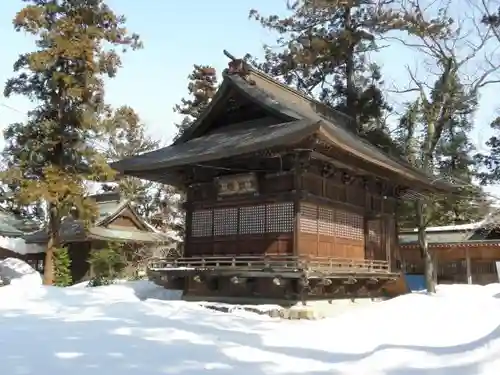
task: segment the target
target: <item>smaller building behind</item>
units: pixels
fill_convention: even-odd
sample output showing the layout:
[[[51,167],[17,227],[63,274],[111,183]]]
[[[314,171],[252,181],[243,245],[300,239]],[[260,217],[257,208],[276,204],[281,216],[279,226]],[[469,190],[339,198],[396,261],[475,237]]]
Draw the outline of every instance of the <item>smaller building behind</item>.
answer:
[[[107,192],[109,193],[98,194],[93,196],[97,204],[98,218],[94,224],[86,228],[82,221],[70,217],[64,218],[61,227],[61,237],[63,244],[67,246],[71,262],[71,273],[73,282],[77,283],[90,279],[92,273],[88,262],[91,250],[106,248],[109,242],[120,243],[139,249],[144,246],[167,248],[170,242],[170,237],[166,234],[157,230],[138,215],[130,201],[121,199],[119,192]],[[48,234],[46,228],[37,231],[23,236],[27,245],[39,245],[43,250],[35,254],[28,254],[27,261],[39,271],[43,270],[44,253],[48,242]]]
[[[436,259],[438,284],[450,283],[487,284],[500,281],[496,262],[500,262],[500,226],[491,223],[491,217],[483,221],[474,223],[427,228],[427,237],[430,250]],[[416,229],[401,231],[399,235],[400,252],[402,263],[402,268],[408,275],[424,274],[424,263],[420,253]]]

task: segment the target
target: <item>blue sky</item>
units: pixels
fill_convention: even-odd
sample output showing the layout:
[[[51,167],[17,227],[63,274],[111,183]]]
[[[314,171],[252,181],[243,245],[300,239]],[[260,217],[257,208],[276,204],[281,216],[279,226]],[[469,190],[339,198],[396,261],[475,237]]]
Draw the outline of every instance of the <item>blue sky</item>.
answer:
[[[221,52],[226,49],[236,56],[242,56],[248,52],[258,56],[264,43],[272,43],[275,39],[274,35],[260,27],[258,23],[248,19],[248,11],[253,7],[266,14],[283,13],[286,8],[286,0],[253,0],[171,1],[145,0],[139,1],[111,0],[107,2],[117,12],[126,16],[129,30],[140,34],[145,46],[144,50],[128,53],[123,58],[124,66],[116,78],[106,86],[106,101],[115,106],[125,104],[133,107],[147,125],[150,134],[166,142],[170,140],[174,132],[175,116],[171,108],[186,94],[187,76],[195,63],[210,64],[216,67],[219,72],[226,67],[228,60]],[[20,0],[1,1],[0,10],[0,30],[4,41],[0,63],[0,81],[2,85],[12,74],[12,64],[20,53],[34,49],[32,41],[27,37],[13,30],[11,20],[23,4]],[[381,64],[383,74],[388,85],[404,86],[407,81],[406,64],[414,67],[422,64],[418,55],[400,46],[390,46],[378,55],[377,62]],[[496,115],[498,87],[483,91],[477,123],[482,125],[473,134],[479,148],[489,136],[488,124]],[[30,105],[22,98],[4,98],[0,93],[0,131],[11,122],[22,120]],[[400,104],[405,99],[398,95],[391,95],[390,99]]]

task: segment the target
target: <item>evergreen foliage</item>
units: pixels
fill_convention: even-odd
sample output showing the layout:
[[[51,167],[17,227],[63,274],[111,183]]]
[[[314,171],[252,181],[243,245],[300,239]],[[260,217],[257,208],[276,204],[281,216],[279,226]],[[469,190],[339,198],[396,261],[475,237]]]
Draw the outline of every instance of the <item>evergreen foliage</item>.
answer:
[[[103,184],[103,191],[118,189],[123,197],[130,200],[138,214],[157,228],[166,233],[176,233],[180,230],[176,214],[179,212],[178,198],[174,189],[165,185],[132,177],[126,176],[119,179],[118,184]],[[146,134],[145,127],[139,116],[132,108],[124,106],[117,109],[107,120],[109,124],[108,128],[113,129],[110,133],[105,152],[106,157],[112,161],[120,160],[157,149],[160,145],[158,141],[154,140]],[[170,242],[176,242],[176,236],[171,236]]]
[[[54,285],[57,286],[64,287],[68,286],[72,284],[71,267],[71,260],[67,249],[63,247],[55,250],[54,253]]]
[[[391,108],[382,90],[383,81],[379,66],[368,58],[381,49],[376,40],[392,31],[427,28],[428,32],[438,32],[432,23],[421,24],[408,13],[398,12],[391,2],[368,2],[360,0],[299,0],[288,4],[288,12],[287,16],[263,15],[256,10],[250,10],[250,18],[257,20],[262,26],[279,34],[277,42],[282,48],[265,47],[265,61],[257,65],[263,71],[281,79],[286,83],[346,114],[353,119],[352,130],[361,133],[369,132],[373,128],[384,129],[386,114]]]
[[[50,239],[46,253],[44,281],[47,285],[54,282],[53,256],[55,249],[60,247],[59,229],[61,218],[76,207],[82,219],[90,220],[93,214],[93,205],[85,196],[84,181],[105,181],[114,176],[104,156],[100,154],[95,146],[110,130],[106,121],[101,121],[107,116],[108,108],[104,101],[104,77],[115,77],[121,62],[117,49],[137,48],[141,46],[137,35],[129,34],[124,26],[125,18],[117,15],[101,0],[25,0],[26,6],[17,13],[13,21],[15,30],[33,35],[35,42],[34,51],[21,54],[14,66],[15,76],[6,83],[4,96],[21,95],[33,101],[36,106],[29,114],[26,122],[11,124],[5,131],[6,146],[4,152],[7,167],[2,177],[9,186],[14,186],[14,199],[23,205],[47,201]]]
[[[174,106],[174,112],[184,115],[182,121],[176,125],[177,129],[177,133],[174,138],[175,141],[177,139],[183,134],[186,129],[190,127],[193,123],[207,107],[216,92],[218,87],[218,83],[216,71],[213,67],[206,65],[194,65],[193,70],[188,77],[188,86],[187,86],[189,97],[181,99],[181,103]]]
[[[473,126],[473,117],[477,108],[477,100],[474,92],[467,92],[467,88],[461,83],[457,72],[450,74],[445,68],[442,74],[435,83],[433,91],[427,96],[423,96],[408,105],[405,113],[401,118],[396,133],[396,140],[404,150],[404,154],[409,162],[418,168],[423,169],[424,156],[422,153],[424,144],[429,144],[429,127],[439,112],[445,119],[437,129],[440,133],[435,133],[432,137],[433,141],[428,147],[429,151],[427,159],[429,164],[426,168],[439,179],[443,179],[454,183],[461,187],[459,193],[447,196],[435,197],[427,209],[425,220],[426,226],[434,226],[467,223],[482,220],[489,211],[489,201],[480,187],[475,185],[474,180],[477,176],[477,161],[474,157],[475,147],[472,143],[470,136]],[[400,213],[400,225],[407,228],[419,227],[415,212],[415,202],[402,202]],[[442,92],[446,92],[446,102],[443,101]],[[444,80],[448,80],[447,86],[443,87]]]
[[[486,168],[480,174],[481,182],[484,184],[498,183],[500,180],[500,117],[497,117],[489,124],[493,134],[486,143],[486,152],[478,153],[476,156],[476,161]],[[482,19],[483,24],[490,27],[498,44],[500,44],[500,8],[497,3],[491,3],[483,2],[484,10],[484,15]],[[489,8],[490,4],[498,7],[492,10]]]
[[[195,64],[192,71],[188,77],[188,82],[187,86],[188,94],[188,98],[182,98],[180,103],[174,106],[174,112],[183,116],[181,122],[176,125],[177,131],[173,141],[177,141],[184,133],[196,120],[204,110],[208,107],[218,88],[218,81],[216,69],[208,65],[199,65]],[[157,227],[164,228],[168,224],[168,230],[174,233],[176,238],[184,238],[185,226],[185,214],[182,208],[182,204],[185,200],[184,192],[168,187],[167,189],[168,193],[173,199],[174,204],[168,205],[165,201],[162,205],[158,214],[154,216],[153,221]],[[180,255],[183,251],[183,241],[177,242],[176,253]]]
[[[405,159],[434,178],[454,182],[461,186],[461,192],[450,196],[424,197],[402,202],[401,212],[407,226],[418,227],[422,251],[426,263],[429,291],[435,291],[432,282],[432,264],[425,240],[425,227],[434,224],[439,225],[473,221],[481,218],[488,211],[488,204],[481,189],[473,184],[478,162],[472,157],[474,150],[470,137],[479,89],[488,83],[488,76],[497,70],[495,61],[491,61],[487,69],[475,69],[474,74],[464,74],[464,66],[487,48],[491,32],[475,23],[473,38],[480,42],[469,43],[471,35],[466,35],[461,20],[453,20],[448,9],[454,4],[439,4],[423,8],[419,2],[369,2],[357,0],[297,0],[287,6],[287,15],[263,15],[257,10],[250,11],[250,16],[265,28],[278,33],[277,47],[264,47],[265,55],[262,63],[247,55],[250,61],[264,71],[323,103],[351,117],[351,130],[392,155]],[[409,87],[399,93],[416,93],[396,126],[389,124],[387,117],[394,114],[383,89],[384,81],[376,61],[381,39],[410,48],[428,58],[433,69],[424,80],[409,70]]]
[[[111,131],[105,149],[105,154],[109,161],[116,161],[137,155],[146,152],[156,150],[159,146],[159,142],[154,140],[145,133],[145,126],[141,121],[139,116],[131,107],[123,106],[114,111],[112,115],[106,120]],[[147,219],[158,210],[157,203],[153,198],[159,185],[152,182],[142,180],[134,177],[122,176],[118,182],[118,186],[109,184],[102,187],[104,191],[118,189],[125,199],[129,199],[134,203],[136,211],[142,216]]]
[[[122,246],[118,243],[108,242],[105,248],[92,250],[88,261],[91,268],[92,279],[89,283],[89,286],[98,286],[111,284],[122,275],[127,265],[127,262],[124,254],[122,250]]]

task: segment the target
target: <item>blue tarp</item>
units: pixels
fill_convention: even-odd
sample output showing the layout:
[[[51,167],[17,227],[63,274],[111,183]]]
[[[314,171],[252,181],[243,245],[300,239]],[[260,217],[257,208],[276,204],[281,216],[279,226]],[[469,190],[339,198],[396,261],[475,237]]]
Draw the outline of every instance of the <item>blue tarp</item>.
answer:
[[[422,275],[418,274],[410,274],[412,275],[405,274],[404,276],[406,280],[406,282],[408,286],[412,292],[421,291],[426,289],[425,282],[425,278],[423,274]]]

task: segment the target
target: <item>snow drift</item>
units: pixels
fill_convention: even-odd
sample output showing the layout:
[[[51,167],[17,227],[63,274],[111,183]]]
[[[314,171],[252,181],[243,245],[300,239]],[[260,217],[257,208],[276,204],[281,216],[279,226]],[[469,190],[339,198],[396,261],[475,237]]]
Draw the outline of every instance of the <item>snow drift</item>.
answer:
[[[436,295],[417,293],[347,311],[333,318],[316,321],[288,321],[255,314],[240,315],[209,310],[196,303],[151,298],[161,296],[160,288],[141,280],[94,288],[40,288],[45,293],[11,299],[7,297],[6,288],[0,288],[0,342],[2,346],[2,369],[7,374],[36,374],[42,367],[44,373],[55,375],[119,374],[173,374],[196,375],[209,372],[215,375],[290,375],[294,374],[333,375],[349,374],[392,375],[497,375],[500,371],[500,285],[478,286],[442,286]]]
[[[0,277],[4,282],[5,284],[9,284],[14,286],[33,287],[40,286],[42,283],[42,279],[39,273],[28,264],[20,259],[12,258],[7,258],[0,261]]]

